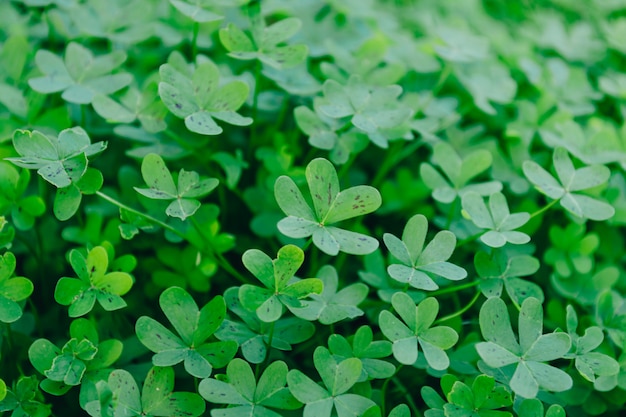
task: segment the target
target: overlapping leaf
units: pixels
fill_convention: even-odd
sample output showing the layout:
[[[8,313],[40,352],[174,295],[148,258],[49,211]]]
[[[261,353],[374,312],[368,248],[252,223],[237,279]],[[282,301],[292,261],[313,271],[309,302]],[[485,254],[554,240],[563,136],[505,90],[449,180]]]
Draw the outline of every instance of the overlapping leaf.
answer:
[[[370,253],[378,247],[378,241],[372,237],[338,228],[330,225],[337,222],[375,211],[381,204],[380,194],[375,188],[364,185],[356,186],[340,191],[337,173],[333,165],[328,161],[322,158],[316,158],[308,164],[306,170],[306,176],[313,203],[313,209],[309,205],[293,180],[286,176],[282,176],[277,179],[274,188],[276,201],[287,217],[278,222],[278,229],[284,234],[293,238],[302,238],[312,236],[313,242],[319,249],[330,255],[336,255],[339,251],[360,255]]]
[[[437,276],[456,281],[467,277],[467,272],[462,268],[447,261],[450,257],[456,245],[456,238],[454,234],[448,231],[441,231],[424,247],[428,229],[428,221],[423,215],[419,214],[410,218],[405,226],[401,240],[389,233],[385,233],[383,237],[385,244],[391,253],[401,264],[391,264],[387,270],[390,276],[397,281],[418,289],[429,290],[435,290],[440,288],[429,275]]]
[[[12,277],[16,266],[16,260],[15,255],[11,252],[7,252],[0,257],[0,322],[11,323],[19,319],[23,315],[22,306],[18,303],[28,298],[33,293],[34,287],[32,282],[28,279],[24,277]]]

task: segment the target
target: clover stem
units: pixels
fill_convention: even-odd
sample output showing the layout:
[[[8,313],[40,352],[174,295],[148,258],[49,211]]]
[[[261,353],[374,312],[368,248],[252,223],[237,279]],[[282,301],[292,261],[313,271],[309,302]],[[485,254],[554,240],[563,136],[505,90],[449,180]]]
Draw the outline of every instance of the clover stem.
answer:
[[[411,396],[409,391],[396,375],[392,379],[394,383],[399,389],[404,396],[407,402],[409,407],[412,411],[412,415],[416,417],[421,417],[422,415],[415,403],[412,396]]]
[[[80,105],[81,111],[81,121],[80,125],[83,127],[87,126],[86,125],[86,112],[85,105]]]
[[[486,232],[482,231],[478,233],[477,233],[466,238],[458,242],[458,243],[456,246],[456,248],[458,248],[474,241],[485,233]]]
[[[373,180],[372,179],[371,185],[376,188],[379,188],[380,182],[386,178],[387,174],[392,167],[396,165],[397,161],[396,160],[397,155],[401,152],[402,146],[399,142],[394,142],[390,145],[390,149],[385,153],[385,157]]]
[[[275,327],[275,322],[271,322],[268,337],[266,353],[263,363],[263,369],[266,369],[269,363],[270,357],[270,353],[272,346],[273,339]],[[258,374],[257,377],[258,379]]]
[[[194,22],[193,27],[192,39],[191,44],[192,61],[196,61],[197,51],[197,40],[199,32],[199,22]]]
[[[553,200],[548,204],[547,205],[531,214],[530,217],[531,219],[541,214],[549,209],[557,203],[561,199],[556,199],[554,200]]]
[[[9,323],[5,323],[6,333],[7,346],[9,351],[11,351],[13,347],[13,335],[11,327]]]
[[[386,393],[389,384],[394,377],[402,369],[403,365],[404,364],[399,364],[395,371],[394,376],[389,377],[391,378],[386,379],[381,388],[381,407],[382,415],[386,415],[386,401],[387,393]]]
[[[455,292],[474,287],[478,285],[483,281],[479,280],[475,280],[477,281],[473,281],[455,286],[448,287],[438,290],[429,293],[430,296],[436,296]]]
[[[255,66],[255,82],[253,95],[253,99],[252,118],[254,121],[250,127],[250,139],[248,151],[248,156],[252,158],[254,150],[257,148],[258,133],[257,130],[258,123],[256,123],[258,115],[258,101],[261,78],[261,73],[262,67],[261,62],[257,60]]]
[[[473,298],[472,298],[468,304],[459,310],[449,315],[443,317],[435,321],[434,324],[437,324],[450,320],[463,314],[471,308],[477,301],[481,294],[481,291],[477,291]]]
[[[457,196],[452,204],[451,204],[447,217],[446,225],[445,230],[449,230],[453,220],[455,214],[459,204],[460,198],[461,197]]]
[[[188,240],[187,236],[182,232],[167,224],[162,221],[142,212],[132,208],[124,204],[104,193],[98,190],[95,194],[101,198],[120,208],[129,212],[137,215],[177,235],[183,239]]]

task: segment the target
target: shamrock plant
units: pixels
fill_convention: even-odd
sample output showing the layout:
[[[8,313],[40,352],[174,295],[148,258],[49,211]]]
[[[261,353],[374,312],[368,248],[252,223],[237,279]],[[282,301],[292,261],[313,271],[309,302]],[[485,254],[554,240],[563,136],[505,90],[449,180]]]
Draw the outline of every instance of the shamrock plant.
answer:
[[[470,181],[491,167],[493,158],[487,150],[477,150],[463,157],[459,156],[452,146],[445,142],[438,142],[433,148],[432,162],[441,168],[447,179],[432,165],[424,162],[420,167],[420,174],[428,187],[433,190],[432,196],[436,200],[443,203],[452,203],[458,195],[463,195],[472,190],[482,196],[490,195],[502,190],[502,184],[497,181],[493,181],[471,184]]]
[[[153,365],[162,367],[173,366],[183,361],[186,372],[197,378],[205,378],[211,375],[213,368],[220,368],[226,365],[235,354],[237,350],[237,343],[230,341],[215,341],[209,339],[220,326],[225,317],[226,307],[224,300],[221,296],[215,297],[200,310],[189,293],[178,287],[171,287],[160,295],[159,302],[162,310],[180,336],[177,336],[157,321],[147,316],[143,316],[138,319],[136,325],[136,334],[142,344],[155,353],[152,359]]]
[[[496,410],[512,405],[511,395],[503,385],[496,385],[495,379],[483,374],[476,377],[470,386],[458,380],[453,376],[449,374],[441,378],[441,384],[445,394],[446,400],[445,402],[431,386],[422,387],[421,394],[425,402],[431,408],[424,413],[426,417],[460,416],[475,417],[511,417],[512,413]]]
[[[95,417],[106,415],[142,416],[161,417],[171,416],[178,417],[186,416],[197,417],[203,414],[206,407],[205,403],[198,394],[190,392],[174,392],[174,370],[170,367],[152,367],[148,373],[143,384],[141,394],[134,378],[128,371],[122,370],[113,371],[109,376],[106,385],[102,387],[99,398],[88,403],[86,407],[90,416]]]
[[[440,288],[429,275],[439,276],[454,281],[461,280],[467,277],[467,271],[447,261],[450,257],[456,245],[456,238],[454,234],[448,231],[440,231],[425,248],[424,245],[428,230],[428,220],[422,215],[418,214],[410,218],[405,226],[401,240],[389,233],[384,234],[383,239],[390,252],[402,264],[391,264],[388,268],[389,275],[397,281],[418,289],[433,291]]]
[[[192,132],[204,135],[218,135],[224,130],[216,123],[214,119],[238,126],[246,126],[252,123],[252,119],[240,115],[236,111],[242,106],[248,95],[248,85],[241,81],[232,81],[220,86],[220,75],[218,67],[211,61],[200,63],[192,71],[184,61],[179,58],[162,65],[160,69],[161,82],[159,84],[159,94],[165,105],[175,116],[184,119],[186,127]]]
[[[490,229],[480,236],[481,241],[487,245],[494,248],[498,248],[503,246],[507,243],[517,244],[518,245],[527,243],[531,240],[527,234],[514,230],[527,223],[530,218],[530,214],[524,212],[511,214],[505,196],[501,193],[494,193],[489,198],[489,208],[485,203],[482,197],[477,192],[468,192],[462,198],[462,206],[464,211],[475,225],[482,229]]]
[[[94,306],[96,301],[107,311],[111,311],[123,308],[127,305],[122,296],[130,290],[133,284],[133,278],[128,272],[122,271],[107,272],[109,264],[109,255],[104,247],[96,246],[86,254],[77,249],[72,250],[69,255],[70,262],[78,278],[63,277],[57,283],[54,293],[55,300],[60,304],[69,306],[68,312],[70,317],[80,317],[90,312]]]
[[[51,406],[43,402],[42,396],[38,389],[38,382],[36,377],[32,376],[28,377],[21,377],[12,389],[6,390],[4,396],[0,401],[0,412],[12,412],[11,416],[28,416],[47,417],[51,415]]]
[[[568,334],[560,332],[542,334],[543,312],[540,302],[536,299],[531,297],[526,299],[522,304],[519,316],[519,341],[514,336],[506,306],[502,299],[493,297],[487,300],[480,309],[480,325],[482,334],[486,341],[476,344],[476,349],[486,365],[492,368],[506,368],[510,379],[509,384],[514,393],[525,398],[535,398],[540,390],[553,391],[558,392],[568,390],[573,384],[571,377],[562,370],[546,363],[566,356],[571,346],[571,340]]]
[[[610,175],[610,170],[604,165],[591,165],[576,169],[566,149],[559,147],[554,150],[553,157],[553,166],[557,174],[558,180],[542,167],[534,161],[525,161],[523,167],[526,176],[540,192],[560,203],[562,207],[575,216],[581,218],[588,218],[594,220],[606,220],[612,217],[615,212],[614,208],[607,203],[598,199],[578,192],[606,184]]]
[[[283,234],[293,238],[302,238],[311,236],[313,243],[321,250],[330,255],[337,255],[339,251],[351,254],[366,254],[375,250],[378,246],[378,240],[368,236],[329,225],[344,220],[375,211],[381,204],[380,194],[375,188],[365,185],[354,186],[341,191],[336,170],[330,162],[322,158],[317,158],[309,163],[306,169],[306,176],[313,203],[313,209],[308,203],[295,183],[290,177],[282,176],[277,179],[274,188],[276,201],[287,217],[279,221],[278,228]]]
[[[0,321],[6,323],[16,322],[23,314],[22,307],[19,303],[27,298],[33,293],[34,287],[32,282],[28,279],[24,277],[12,277],[16,267],[16,258],[14,254],[8,251],[4,255],[0,256]]]
[[[381,312],[379,316],[379,321],[382,333],[393,343],[393,355],[401,364],[412,365],[417,361],[420,347],[429,366],[436,370],[443,370],[449,367],[450,362],[445,350],[453,346],[458,340],[458,335],[452,328],[445,326],[432,327],[439,310],[439,304],[436,298],[426,298],[417,305],[406,293],[398,292],[392,297],[391,305],[401,318],[400,320],[392,313],[386,310]]]
[[[44,214],[46,206],[42,198],[36,195],[30,195],[24,196],[31,178],[29,170],[23,170],[19,171],[7,163],[0,163],[0,176],[5,179],[0,190],[0,211],[4,216],[9,214],[13,223],[18,229],[25,230],[31,229],[34,225],[36,218]]]
[[[218,186],[219,181],[214,178],[209,178],[201,179],[197,172],[181,170],[178,175],[176,184],[160,155],[150,153],[143,158],[141,170],[144,181],[151,187],[147,189],[134,187],[136,191],[145,196],[152,199],[163,200],[173,200],[166,209],[166,214],[184,220],[195,213],[201,205],[197,198],[205,196]]]
[[[96,56],[88,49],[76,42],[72,42],[67,45],[63,59],[48,50],[42,49],[38,51],[35,57],[35,62],[42,76],[30,78],[28,83],[34,90],[44,94],[62,92],[62,98],[69,103],[84,104],[89,104],[99,95],[110,95],[132,83],[132,75],[123,72],[111,73],[125,62],[127,57],[125,53],[119,50],[105,55]]]
[[[323,382],[323,386],[321,386],[299,370],[295,369],[290,370],[287,376],[287,380],[290,391],[296,399],[305,405],[303,415],[310,416],[330,417],[334,408],[339,417],[355,416],[365,416],[376,415],[377,406],[372,400],[361,395],[348,392],[355,384],[361,376],[362,364],[358,358],[347,358],[338,362],[325,347],[320,346],[315,350],[313,358],[315,366]]]
[[[213,417],[224,416],[240,416],[244,415],[254,417],[279,417],[279,414],[271,410],[273,408],[290,410],[299,408],[303,405],[293,397],[286,385],[288,370],[287,365],[281,361],[270,363],[260,377],[257,383],[253,372],[249,364],[241,359],[237,358],[229,363],[226,372],[226,381],[210,378],[204,379],[199,386],[199,392],[207,401],[218,404],[230,404],[234,406],[226,409],[215,409],[210,412]]]
[[[254,274],[256,278],[264,284],[265,288],[249,284],[242,285],[239,290],[239,296],[242,306],[256,313],[259,319],[265,322],[274,322],[282,316],[285,308],[296,308],[302,306],[300,299],[313,294],[321,294],[324,285],[319,278],[310,278],[292,281],[293,277],[304,261],[304,252],[295,245],[285,245],[278,252],[277,258],[273,260],[261,251],[252,249],[245,252],[242,258],[245,267]]]

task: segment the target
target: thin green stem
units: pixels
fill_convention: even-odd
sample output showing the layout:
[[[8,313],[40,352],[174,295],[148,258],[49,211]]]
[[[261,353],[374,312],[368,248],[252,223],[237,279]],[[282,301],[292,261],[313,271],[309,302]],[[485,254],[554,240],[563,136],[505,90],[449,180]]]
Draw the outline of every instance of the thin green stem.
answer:
[[[467,305],[462,308],[459,310],[449,315],[443,317],[437,320],[436,320],[434,324],[438,324],[452,319],[462,315],[463,314],[471,308],[477,301],[481,294],[481,291],[477,291],[474,296]]]
[[[404,365],[400,363],[396,368],[395,372],[393,376],[385,380],[381,388],[381,407],[382,415],[386,415],[387,414],[386,409],[386,401],[388,385],[394,377],[396,375],[397,375]]]
[[[188,241],[188,238],[185,234],[160,220],[140,211],[130,207],[122,203],[110,196],[98,190],[95,194],[103,199],[120,208],[129,212],[137,215],[167,230],[177,235],[183,239]]]
[[[530,215],[530,218],[533,218],[541,214],[549,209],[557,203],[561,199],[555,199],[542,208],[536,211]]]
[[[466,238],[462,240],[457,243],[456,248],[458,248],[474,241],[485,233],[486,232],[482,231],[478,233],[477,233]]]
[[[416,417],[421,417],[422,415],[414,401],[409,391],[400,380],[396,375],[392,379],[394,383],[398,388],[403,395],[408,404],[409,407],[412,411],[412,415]]]
[[[193,27],[193,31],[191,45],[192,61],[195,62],[197,55],[197,40],[199,32],[199,22],[194,22]]]
[[[400,153],[402,149],[402,143],[398,142],[393,142],[390,149],[386,152],[385,157],[373,180],[371,181],[371,185],[377,188],[380,184],[383,179],[385,179],[388,173],[397,163],[396,158]]]
[[[253,101],[252,116],[253,122],[250,128],[250,138],[248,152],[248,157],[251,158],[254,154],[255,149],[258,147],[258,135],[257,128],[259,124],[257,120],[258,116],[258,100],[260,88],[261,80],[261,73],[262,67],[261,62],[257,60],[255,66],[255,82],[253,96]]]
[[[272,346],[275,328],[275,322],[271,322],[269,332],[267,344],[266,354],[263,362],[264,364],[262,369],[266,369],[269,363]]]
[[[474,287],[478,285],[483,281],[479,280],[475,280],[477,281],[473,281],[455,286],[448,287],[438,290],[429,293],[430,296],[436,296],[451,293],[457,292],[462,290]]]

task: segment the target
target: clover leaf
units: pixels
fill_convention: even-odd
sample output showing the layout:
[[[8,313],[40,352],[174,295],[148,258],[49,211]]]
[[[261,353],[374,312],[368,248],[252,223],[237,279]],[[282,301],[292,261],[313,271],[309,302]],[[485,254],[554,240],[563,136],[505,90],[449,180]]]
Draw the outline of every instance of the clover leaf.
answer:
[[[239,298],[239,287],[231,287],[225,291],[224,296],[229,311],[240,317],[243,322],[233,320],[226,318],[215,334],[221,340],[232,340],[238,344],[245,359],[251,363],[262,363],[267,356],[268,347],[284,351],[290,351],[293,345],[309,339],[315,333],[315,327],[312,323],[293,317],[282,318],[272,323],[267,323],[260,320],[255,312],[251,312],[243,307]]]
[[[5,397],[0,402],[0,412],[12,412],[11,416],[15,417],[22,416],[47,417],[51,415],[51,406],[42,402],[41,394],[38,389],[38,379],[34,376],[27,377],[22,375],[17,381],[13,389],[5,391]],[[0,385],[4,385],[1,381]]]
[[[442,377],[441,383],[447,402],[442,399],[432,387],[426,386],[422,387],[421,393],[427,405],[432,408],[425,413],[425,417],[511,417],[512,413],[505,411],[497,411],[497,409],[513,405],[510,393],[501,385],[496,386],[495,380],[491,376],[483,375],[477,376],[472,383],[471,387],[450,375]]]
[[[391,303],[393,308],[402,319],[398,319],[394,314],[386,310],[381,311],[379,315],[379,324],[382,332],[393,344],[393,355],[401,364],[412,365],[417,361],[420,347],[429,366],[436,370],[443,370],[449,367],[450,362],[445,350],[453,346],[458,341],[458,335],[452,328],[445,326],[432,327],[439,310],[439,302],[433,297],[426,298],[417,305],[406,293],[398,292],[392,296]]]
[[[529,417],[565,417],[566,413],[562,406],[558,404],[553,404],[549,406],[547,410],[544,410],[544,405],[540,400],[536,399],[524,399],[520,404],[517,412],[518,416]]]
[[[176,183],[161,157],[156,154],[150,153],[143,158],[141,169],[143,179],[150,188],[149,189],[134,187],[136,191],[145,196],[152,199],[165,200],[173,200],[166,209],[166,214],[183,220],[192,215],[197,211],[201,204],[197,199],[206,195],[218,186],[219,181],[214,178],[209,178],[201,179],[199,175],[194,171],[186,171],[183,169],[179,172]]]
[[[432,196],[435,200],[444,203],[452,203],[457,196],[461,196],[470,191],[474,191],[483,197],[498,192],[502,189],[502,184],[497,181],[490,181],[470,185],[470,181],[491,167],[493,159],[491,153],[486,150],[477,150],[461,158],[451,145],[445,142],[438,142],[433,148],[432,162],[441,168],[447,179],[429,163],[422,163],[420,167],[420,175],[427,186],[433,191]]]
[[[209,10],[207,8],[215,3],[213,0],[169,0],[170,4],[176,8],[180,12],[194,21],[198,23],[204,23],[218,21],[223,19],[223,16],[217,14]]]
[[[284,312],[284,307],[290,308],[297,308],[302,305],[300,299],[307,297],[312,294],[320,294],[324,288],[321,280],[317,278],[309,278],[295,281],[291,280],[304,261],[304,252],[295,245],[287,245],[279,249],[277,257],[274,261],[260,250],[254,249],[247,250],[242,257],[243,264],[266,288],[248,284],[242,285],[239,290],[239,297],[243,306],[251,311],[255,311],[260,320],[267,322],[273,322],[279,319]]]
[[[521,254],[509,253],[503,250],[495,250],[491,255],[482,251],[475,254],[474,261],[475,268],[478,274],[483,280],[479,286],[484,296],[488,298],[495,297],[501,297],[503,286],[509,296],[517,305],[521,305],[526,298],[533,297],[543,302],[544,296],[543,291],[540,286],[531,281],[522,279],[519,277],[533,275],[539,270],[540,266],[538,259],[529,255]]]
[[[490,247],[497,248],[504,246],[507,242],[518,245],[528,243],[531,239],[527,234],[514,230],[527,223],[530,218],[530,214],[525,212],[511,214],[505,196],[500,192],[492,194],[489,198],[489,206],[486,205],[482,196],[475,192],[466,192],[462,198],[462,205],[464,212],[475,225],[480,228],[489,230],[480,236],[481,241]]]
[[[133,284],[133,277],[126,272],[119,271],[107,272],[109,264],[109,256],[105,248],[101,246],[95,246],[86,256],[80,251],[75,249],[70,252],[69,260],[78,278],[63,277],[57,283],[54,294],[55,300],[62,305],[70,305],[68,313],[70,317],[79,317],[91,311],[96,301],[108,312],[126,307],[126,302],[120,297],[129,291]]]
[[[16,266],[16,260],[15,255],[11,252],[7,252],[0,256],[0,322],[9,323],[15,322],[22,316],[23,312],[19,302],[28,298],[33,292],[34,288],[32,282],[28,279],[24,277],[12,277]]]
[[[103,151],[106,147],[106,142],[99,142],[92,144],[88,135],[80,126],[61,131],[58,137],[46,135],[38,131],[16,130],[13,136],[13,145],[20,157],[5,158],[20,167],[30,169],[38,169],[38,173],[43,178],[58,188],[63,188],[77,182],[87,172],[88,157]]]
[[[382,379],[391,378],[394,374],[396,370],[394,365],[381,359],[392,355],[392,347],[391,343],[385,340],[374,341],[372,329],[369,326],[365,325],[358,328],[355,334],[351,339],[351,343],[342,336],[338,334],[333,334],[329,337],[328,346],[331,353],[338,359],[342,360],[353,357],[361,360],[362,366],[362,372],[358,381],[360,382],[372,379]]]
[[[190,392],[173,392],[174,386],[174,370],[170,367],[152,367],[146,376],[141,393],[133,376],[126,370],[114,370],[108,377],[108,389],[103,390],[106,394],[103,398],[88,403],[86,408],[91,416],[100,416],[108,415],[112,416],[171,417],[198,417],[204,413],[206,404],[198,394]]]
[[[345,319],[352,319],[363,315],[365,313],[357,306],[367,298],[368,290],[367,284],[359,283],[355,283],[345,287],[338,291],[338,277],[336,269],[332,266],[326,265],[319,270],[316,276],[322,281],[323,289],[320,294],[310,294],[310,300],[301,300],[302,307],[292,308],[291,312],[298,317],[311,321],[316,320],[325,325],[336,323]]]
[[[362,370],[362,362],[356,358],[349,358],[338,362],[325,347],[319,346],[315,350],[313,356],[314,365],[321,377],[323,386],[319,385],[301,371],[296,369],[290,370],[287,376],[287,380],[290,391],[297,400],[305,404],[303,416],[330,417],[334,407],[337,417],[363,416],[367,413],[372,413],[378,410],[378,406],[370,399],[357,394],[347,393],[360,378]]]
[[[210,412],[213,417],[235,417],[239,416],[260,417],[281,417],[278,413],[274,412],[271,408],[290,410],[299,408],[303,405],[293,397],[286,385],[288,370],[287,365],[281,361],[272,362],[259,377],[258,384],[250,366],[247,362],[236,357],[228,364],[226,372],[226,381],[215,379],[205,379],[199,383],[198,391],[202,397],[211,403],[218,404],[231,404],[232,406],[226,409],[215,409]]]
[[[216,123],[214,119],[238,126],[246,126],[252,124],[252,119],[241,115],[236,112],[244,103],[248,95],[249,89],[247,84],[241,81],[232,81],[220,86],[220,76],[218,68],[213,62],[208,61],[198,65],[192,73],[173,63],[161,64],[160,71],[161,81],[158,88],[160,96],[166,106],[175,116],[184,119],[185,125],[190,131],[204,135],[218,135],[224,130]]]
[[[614,358],[602,353],[592,351],[600,346],[604,339],[604,334],[601,328],[597,326],[591,326],[586,328],[583,336],[577,335],[578,319],[575,309],[569,304],[566,311],[566,318],[567,330],[572,340],[572,351],[566,355],[566,358],[575,359],[575,367],[584,378],[591,382],[595,382],[598,377],[605,377],[615,375],[620,371],[620,365]]]
[[[542,167],[534,161],[525,161],[523,165],[524,173],[540,192],[553,199],[558,200],[561,206],[576,217],[585,219],[598,220],[607,220],[614,215],[615,209],[607,203],[590,196],[578,193],[580,191],[596,187],[605,184],[610,176],[610,170],[604,165],[591,165],[576,169],[566,150],[561,147],[556,147],[553,154],[553,166],[557,174],[558,180]]]
[[[549,265],[553,266],[555,273],[564,278],[568,279],[574,275],[581,274],[586,274],[592,271],[595,264],[595,255],[600,246],[600,238],[597,233],[591,232],[587,233],[585,224],[580,224],[570,223],[564,228],[554,225],[550,227],[549,231],[550,245],[544,253],[544,261]]]
[[[116,339],[100,340],[94,324],[87,320],[82,318],[73,321],[70,326],[70,338],[61,349],[47,339],[37,339],[30,347],[28,353],[31,362],[38,371],[47,377],[41,384],[43,390],[54,395],[63,395],[73,386],[81,385],[81,400],[88,395],[90,388],[88,381],[98,380],[104,370],[108,368],[119,359],[122,353],[123,345],[121,341]]]
[[[414,111],[398,99],[403,90],[399,85],[390,85],[378,87],[364,84],[360,76],[352,75],[345,86],[333,80],[327,80],[323,86],[323,97],[315,97],[315,111],[326,118],[339,119],[348,119],[353,126],[367,135],[374,144],[382,148],[388,148],[390,140],[401,139],[409,140],[413,138],[410,130],[409,121]],[[319,129],[324,130],[323,126],[309,116],[309,120],[317,125]],[[330,137],[324,137],[330,146],[332,142]]]
[[[111,72],[123,64],[126,59],[126,55],[122,50],[117,50],[108,54],[95,57],[90,50],[75,42],[71,42],[66,47],[64,60],[46,49],[39,50],[35,56],[35,62],[38,68],[44,75],[29,79],[29,84],[35,91],[45,94],[62,92],[62,98],[67,102],[79,104],[90,104],[98,94],[109,95],[129,85],[132,80],[132,75],[125,73],[110,74]]]
[[[22,170],[20,172],[8,163],[0,162],[0,194],[0,214],[10,214],[13,224],[20,230],[29,230],[34,226],[35,218],[44,214],[46,206],[42,198],[37,195],[24,196],[31,178],[29,170]]]
[[[570,376],[560,369],[545,363],[565,357],[571,346],[571,338],[565,333],[542,334],[543,318],[543,313],[540,301],[530,296],[522,303],[519,319],[519,342],[515,338],[505,302],[500,298],[491,298],[486,301],[481,308],[479,316],[480,328],[486,342],[476,343],[476,349],[482,359],[490,368],[502,368],[508,365],[515,365],[515,371],[509,383],[512,390],[518,395],[525,398],[535,398],[539,389],[558,392],[567,390],[572,387],[573,382]]]
[[[375,211],[381,204],[380,193],[373,187],[362,185],[356,186],[340,191],[337,173],[333,165],[328,160],[321,158],[316,158],[308,164],[306,170],[306,177],[313,202],[313,210],[309,205],[293,180],[286,176],[281,176],[275,181],[274,192],[277,203],[287,217],[279,221],[277,227],[285,235],[294,238],[302,238],[312,236],[313,243],[323,252],[335,256],[340,251],[351,254],[361,255],[373,252],[378,246],[378,240],[368,236],[328,225]]]
[[[213,368],[220,368],[226,365],[233,357],[237,350],[237,344],[232,341],[213,341],[209,340],[223,322],[226,312],[226,305],[222,296],[216,296],[200,310],[189,293],[179,287],[171,287],[161,293],[159,301],[162,310],[179,335],[177,336],[157,321],[147,316],[143,316],[138,319],[135,326],[137,336],[141,343],[156,354],[152,358],[153,365],[165,367],[172,366],[184,361],[184,368],[189,374],[198,378],[205,378],[211,375]]]
[[[606,289],[599,294],[595,302],[595,320],[596,324],[606,331],[610,339],[618,346],[623,346],[626,342],[626,306],[625,301],[621,296],[616,296],[616,292]]]
[[[302,24],[301,19],[290,17],[266,26],[264,20],[260,18],[254,18],[252,25],[252,39],[244,32],[235,25],[231,23],[219,31],[219,37],[222,44],[233,58],[243,60],[250,60],[257,59],[265,64],[278,69],[294,67],[304,61],[308,53],[308,48],[305,44],[285,45],[286,41],[298,32]]]
[[[389,233],[384,233],[383,238],[385,244],[393,256],[401,262],[401,264],[392,263],[387,270],[390,276],[397,281],[409,285],[414,288],[433,291],[439,288],[429,274],[456,281],[467,277],[467,272],[462,268],[446,261],[450,258],[456,245],[456,238],[454,234],[448,231],[441,231],[424,247],[425,240],[428,230],[428,222],[425,216],[418,214],[409,219],[403,231],[402,240]]]

